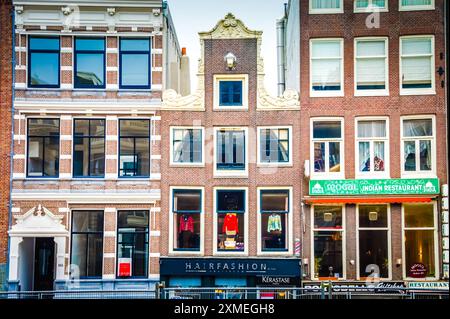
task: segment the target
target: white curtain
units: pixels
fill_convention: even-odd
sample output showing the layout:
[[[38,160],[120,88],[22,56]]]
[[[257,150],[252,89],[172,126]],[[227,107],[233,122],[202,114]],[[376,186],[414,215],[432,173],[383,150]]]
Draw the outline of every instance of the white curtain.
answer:
[[[341,75],[341,60],[314,60],[312,63],[312,82],[313,86],[340,85]]]
[[[385,85],[385,57],[380,59],[357,59],[357,85]]]
[[[431,38],[412,38],[408,39],[402,39],[402,55],[406,55],[427,54],[431,54],[432,42]]]
[[[402,6],[406,6],[423,5],[431,5],[432,0],[402,0]]]
[[[323,9],[336,8],[340,8],[340,0],[312,0],[312,8],[315,9]]]
[[[384,121],[359,121],[358,124],[358,137],[363,138],[384,137],[382,138],[386,137],[386,122]]]
[[[430,119],[415,119],[413,120],[405,120],[403,123],[403,135],[406,137],[427,136],[431,136],[433,135],[432,126],[432,120]]]
[[[312,58],[340,58],[341,56],[341,41],[313,41],[312,44]]]
[[[407,57],[409,58],[402,57],[402,70],[403,84],[413,84],[418,83],[422,84],[431,83],[432,78],[431,77],[431,57]]]

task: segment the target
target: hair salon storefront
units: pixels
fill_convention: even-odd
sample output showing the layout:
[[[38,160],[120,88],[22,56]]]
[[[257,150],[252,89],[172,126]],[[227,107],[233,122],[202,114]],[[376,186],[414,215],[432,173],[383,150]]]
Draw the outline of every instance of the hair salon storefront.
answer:
[[[255,258],[251,259],[225,258],[160,258],[161,280],[166,287],[192,288],[199,287],[215,287],[219,288],[246,287],[300,287],[301,265],[300,259],[295,258],[275,259],[265,259]]]
[[[306,230],[304,246],[310,245],[303,254],[303,271],[307,279],[311,281],[331,280],[352,281],[380,280],[385,281],[436,281],[441,279],[439,232],[440,227],[438,198],[440,188],[438,179],[434,178],[410,179],[311,180],[309,184],[309,196],[304,197],[305,208],[304,213],[311,226],[310,230]]]

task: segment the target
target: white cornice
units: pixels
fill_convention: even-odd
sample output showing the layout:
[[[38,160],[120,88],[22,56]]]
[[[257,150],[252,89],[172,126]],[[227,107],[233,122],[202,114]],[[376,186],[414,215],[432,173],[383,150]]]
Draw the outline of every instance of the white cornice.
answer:
[[[199,32],[200,40],[209,39],[232,39],[255,38],[261,38],[262,34],[262,31],[256,31],[248,29],[241,20],[235,18],[235,17],[232,13],[228,13],[224,19],[220,20],[212,30],[205,32]]]
[[[90,0],[13,0],[13,5],[40,5],[53,6],[68,5],[97,6],[107,6],[140,7],[153,7],[160,8],[162,4],[161,1],[155,0],[143,0],[139,1],[135,0],[98,0],[94,1]]]
[[[160,194],[159,190],[153,190],[149,192],[121,192],[107,192],[103,193],[93,192],[78,193],[68,192],[34,192],[30,191],[24,192],[12,192],[11,195],[12,200],[21,201],[32,201],[59,200],[66,201],[70,203],[135,203],[152,204],[160,200]]]

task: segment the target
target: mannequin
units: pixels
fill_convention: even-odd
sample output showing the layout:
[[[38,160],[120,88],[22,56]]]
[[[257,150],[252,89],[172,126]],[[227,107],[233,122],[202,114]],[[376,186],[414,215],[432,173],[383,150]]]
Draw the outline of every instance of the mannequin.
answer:
[[[225,249],[235,249],[236,247],[236,236],[238,233],[238,218],[236,213],[227,213],[224,219],[223,225],[222,232],[226,234],[225,247]]]
[[[179,248],[191,248],[190,245],[190,241],[194,232],[194,222],[192,216],[191,216],[187,214],[184,214],[180,216],[179,229]]]

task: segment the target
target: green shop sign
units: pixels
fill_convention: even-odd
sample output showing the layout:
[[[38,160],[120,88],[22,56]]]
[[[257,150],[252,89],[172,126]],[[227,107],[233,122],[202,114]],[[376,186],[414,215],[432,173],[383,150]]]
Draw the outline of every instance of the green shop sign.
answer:
[[[311,180],[309,184],[309,194],[318,196],[341,195],[422,195],[439,194],[439,179],[424,179],[372,179],[350,180]]]

